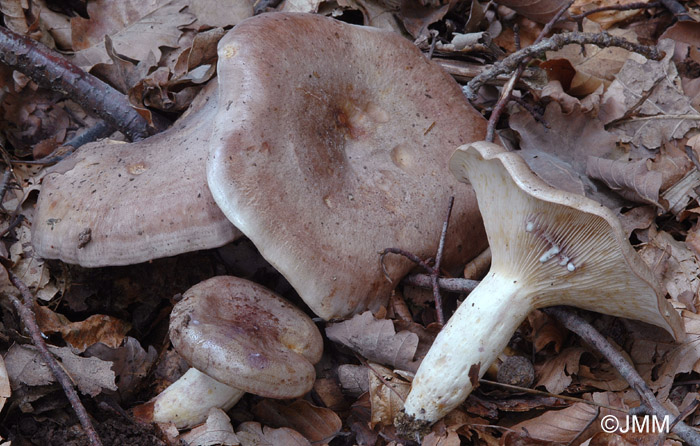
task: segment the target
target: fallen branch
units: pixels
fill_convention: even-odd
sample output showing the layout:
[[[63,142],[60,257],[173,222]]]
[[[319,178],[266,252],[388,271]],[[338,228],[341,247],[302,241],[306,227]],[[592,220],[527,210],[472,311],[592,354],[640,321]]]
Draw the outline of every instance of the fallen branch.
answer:
[[[557,34],[539,43],[527,47],[512,54],[494,65],[491,69],[480,74],[470,81],[464,88],[464,92],[468,99],[472,100],[476,98],[476,93],[488,80],[505,73],[514,72],[524,60],[531,58],[537,58],[542,56],[548,51],[556,51],[569,44],[592,44],[604,48],[614,46],[638,53],[650,59],[660,60],[664,54],[654,47],[636,44],[619,37],[612,36],[606,33],[585,33],[573,32],[564,34]]]
[[[96,446],[103,445],[94,428],[87,412],[82,404],[76,391],[73,386],[71,379],[49,351],[38,326],[36,320],[32,307],[34,303],[34,298],[26,285],[14,274],[8,268],[7,272],[10,280],[15,287],[19,290],[23,301],[21,301],[14,296],[7,294],[10,300],[17,311],[23,324],[29,333],[34,344],[37,348],[46,364],[62,387],[82,426],[88,438],[91,445]]]
[[[553,307],[542,310],[547,314],[559,321],[564,327],[575,333],[587,343],[600,352],[614,367],[640,397],[644,406],[650,409],[652,415],[662,418],[667,417],[675,419],[674,415],[661,404],[635,369],[599,332],[586,321],[571,310],[563,307]],[[672,431],[691,446],[700,446],[700,434],[682,421],[673,420],[672,425]]]
[[[139,140],[149,136],[148,123],[129,103],[124,95],[107,84],[86,72],[64,58],[50,50],[42,44],[5,28],[0,26],[0,61],[21,72],[41,86],[59,92],[79,104],[87,112],[97,116],[119,130],[132,140]]]

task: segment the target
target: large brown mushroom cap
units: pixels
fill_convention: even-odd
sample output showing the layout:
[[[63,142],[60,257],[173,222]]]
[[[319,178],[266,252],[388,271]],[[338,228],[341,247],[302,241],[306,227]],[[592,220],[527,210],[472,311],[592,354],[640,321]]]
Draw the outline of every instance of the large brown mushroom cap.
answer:
[[[106,140],[88,144],[52,168],[43,180],[33,227],[33,243],[36,253],[42,258],[54,258],[88,267],[131,264],[196,250],[217,247],[233,240],[240,234],[219,210],[206,185],[205,165],[212,121],[216,110],[216,85],[210,85],[199,95],[188,114],[166,131],[142,141],[129,144]]]
[[[321,334],[310,318],[270,290],[249,281],[229,276],[218,276],[200,283],[189,289],[171,312],[170,337],[175,349],[193,367],[220,382],[244,391],[271,398],[289,398],[301,396],[310,390],[316,377],[313,365],[321,358],[323,344]]]
[[[208,181],[215,199],[230,220],[253,241],[265,258],[283,274],[315,313],[326,319],[346,316],[369,307],[375,309],[385,302],[393,285],[381,275],[378,252],[389,247],[399,247],[424,257],[432,256],[437,246],[448,197],[456,197],[445,265],[463,262],[479,253],[486,245],[473,191],[446,174],[449,157],[457,145],[483,138],[486,122],[465,100],[459,86],[437,66],[427,60],[410,42],[395,34],[376,29],[351,25],[316,15],[272,13],[248,19],[223,38],[219,45],[220,102],[208,164]],[[394,258],[387,262],[392,279],[399,279],[413,266],[408,262]]]

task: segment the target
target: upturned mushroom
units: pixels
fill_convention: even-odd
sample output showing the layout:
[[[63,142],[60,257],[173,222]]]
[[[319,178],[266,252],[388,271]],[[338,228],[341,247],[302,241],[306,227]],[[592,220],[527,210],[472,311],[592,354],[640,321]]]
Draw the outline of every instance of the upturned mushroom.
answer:
[[[168,130],[144,140],[130,144],[106,140],[89,144],[48,170],[43,179],[32,230],[32,243],[38,256],[88,267],[133,264],[196,250],[219,247],[241,235],[221,212],[211,196],[206,182],[205,165],[213,115],[217,112],[215,81],[198,96],[189,111]]]
[[[405,433],[420,432],[463,402],[496,357],[506,346],[511,336],[532,310],[553,305],[568,305],[610,315],[638,320],[661,327],[679,340],[684,337],[683,323],[649,269],[630,245],[618,220],[610,210],[585,197],[554,189],[535,176],[520,156],[492,143],[478,142],[461,146],[451,158],[450,170],[461,181],[469,181],[476,191],[492,254],[492,265],[489,273],[460,306],[440,333],[417,371],[402,414],[396,419],[397,427]]]
[[[302,396],[311,389],[316,376],[313,364],[320,360],[323,346],[321,334],[308,316],[271,291],[252,282],[231,276],[218,276],[200,283],[189,289],[172,310],[170,324],[170,339],[175,349],[192,367],[177,381],[152,400],[134,410],[136,416],[144,421],[171,422],[181,429],[192,427],[204,421],[210,408],[217,407],[228,410],[247,392],[265,397],[285,399]]]
[[[284,275],[311,309],[323,319],[343,317],[369,308],[375,310],[386,302],[394,285],[383,276],[377,253],[387,247],[402,248],[424,258],[434,255],[442,227],[439,219],[450,196],[457,196],[444,264],[447,268],[462,264],[482,251],[486,244],[472,189],[443,174],[454,146],[483,138],[486,122],[465,100],[458,85],[440,68],[425,58],[411,42],[396,34],[372,28],[351,25],[318,15],[273,13],[246,19],[220,41],[218,51],[219,101],[207,169],[209,188],[225,215],[255,244],[265,258]],[[387,268],[394,283],[414,266],[403,258],[388,259]]]

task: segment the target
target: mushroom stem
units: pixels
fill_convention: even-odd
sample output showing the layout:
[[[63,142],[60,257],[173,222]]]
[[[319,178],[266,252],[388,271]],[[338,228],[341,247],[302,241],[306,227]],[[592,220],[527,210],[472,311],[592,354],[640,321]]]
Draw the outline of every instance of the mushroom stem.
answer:
[[[206,419],[211,408],[216,407],[227,411],[238,402],[245,392],[217,381],[194,368],[190,368],[184,375],[158,395],[155,399],[142,406],[143,412],[134,413],[137,417],[141,417],[147,421],[163,423],[172,422],[179,429],[187,429],[203,423]],[[152,404],[152,417],[147,416],[148,408]]]
[[[507,345],[512,335],[533,308],[533,304],[527,293],[523,293],[519,284],[510,277],[491,272],[485,278],[460,306],[437,337],[418,370],[412,385],[412,390],[405,403],[404,412],[414,427],[406,426],[408,431],[419,431],[420,427],[429,425],[441,418],[464,401],[478,381]]]

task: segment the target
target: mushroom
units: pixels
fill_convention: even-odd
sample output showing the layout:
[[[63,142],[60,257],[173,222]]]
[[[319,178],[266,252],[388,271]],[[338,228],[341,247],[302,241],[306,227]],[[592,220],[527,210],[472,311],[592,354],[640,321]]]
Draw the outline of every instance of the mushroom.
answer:
[[[383,276],[377,253],[387,247],[402,248],[424,258],[434,255],[441,231],[441,217],[450,196],[457,195],[444,265],[448,267],[462,264],[485,249],[485,238],[472,189],[443,174],[454,146],[483,138],[486,122],[465,100],[457,83],[404,38],[391,32],[343,23],[330,18],[309,14],[271,13],[250,18],[238,25],[218,43],[219,112],[216,116],[207,168],[209,188],[224,213],[257,247],[263,256],[286,278],[316,315],[326,319],[343,317],[385,304],[395,283],[413,267],[403,258],[388,259],[387,266],[393,284]]]
[[[492,264],[489,273],[460,306],[440,333],[418,369],[402,414],[396,419],[397,427],[406,433],[420,432],[463,402],[496,357],[506,346],[511,336],[532,310],[553,305],[568,305],[615,316],[639,320],[661,327],[679,340],[684,337],[683,323],[649,269],[630,245],[618,220],[610,210],[585,197],[555,189],[536,177],[517,153],[510,153],[494,143],[479,142],[461,146],[450,159],[450,170],[461,181],[470,181],[476,191],[492,254]]]
[[[268,289],[247,280],[229,276],[218,276],[200,283],[189,289],[172,310],[170,324],[170,339],[175,349],[192,367],[178,380],[151,401],[135,409],[135,415],[145,421],[172,422],[179,428],[188,428],[204,422],[210,407],[218,407],[228,411],[246,391],[264,397],[284,399],[299,397],[310,391],[315,379],[314,364],[320,360],[323,346],[321,334],[308,316]]]
[[[213,116],[216,112],[216,86],[213,82],[198,96],[187,114],[166,131],[141,141],[131,144],[107,140],[89,144],[48,170],[43,180],[32,231],[32,242],[38,256],[88,267],[131,264],[191,251],[222,246],[241,235],[221,212],[211,196],[206,182],[205,163]]]

